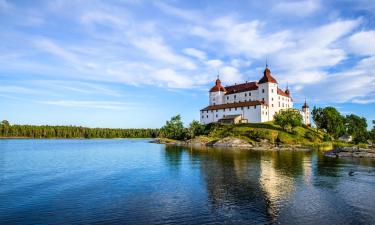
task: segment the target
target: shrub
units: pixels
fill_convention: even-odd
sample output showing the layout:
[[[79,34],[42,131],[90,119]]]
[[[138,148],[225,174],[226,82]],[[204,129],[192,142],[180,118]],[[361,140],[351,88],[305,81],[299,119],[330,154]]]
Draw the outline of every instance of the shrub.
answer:
[[[291,131],[294,127],[301,126],[302,124],[302,117],[300,113],[296,110],[292,109],[286,109],[288,110],[283,110],[275,114],[274,117],[275,124],[279,125],[283,130],[287,131]]]
[[[263,139],[268,139],[268,140],[270,139],[270,135],[268,131],[262,130],[250,130],[246,132],[245,135],[251,139],[257,141],[259,141]]]
[[[304,138],[305,138],[312,142],[316,141],[318,138],[316,133],[315,132],[307,131],[304,136]]]

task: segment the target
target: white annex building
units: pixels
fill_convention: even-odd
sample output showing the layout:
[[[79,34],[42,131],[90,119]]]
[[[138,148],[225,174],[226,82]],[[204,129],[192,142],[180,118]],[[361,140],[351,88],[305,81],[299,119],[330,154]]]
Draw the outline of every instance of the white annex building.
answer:
[[[202,124],[207,124],[215,122],[230,123],[256,123],[272,121],[275,113],[289,108],[293,108],[293,100],[290,92],[288,88],[284,91],[278,87],[276,79],[272,77],[270,70],[267,65],[263,76],[259,81],[249,82],[223,87],[219,78],[215,81],[215,86],[210,89],[209,94],[209,106],[206,107],[200,110],[200,120]],[[299,111],[302,116],[304,124],[309,125],[310,123],[309,106],[305,103]]]

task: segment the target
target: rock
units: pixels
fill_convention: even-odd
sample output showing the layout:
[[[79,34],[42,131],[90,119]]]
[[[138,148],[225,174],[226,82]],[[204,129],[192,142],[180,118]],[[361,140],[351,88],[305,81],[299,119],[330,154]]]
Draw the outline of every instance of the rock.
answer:
[[[334,157],[347,157],[366,158],[375,158],[375,149],[365,148],[360,148],[356,146],[352,146],[354,147],[339,147],[334,149],[330,151],[324,152],[325,156]]]
[[[238,138],[227,137],[222,139],[221,139],[212,144],[213,147],[230,147],[245,148],[249,148],[253,147],[253,145],[246,141]]]

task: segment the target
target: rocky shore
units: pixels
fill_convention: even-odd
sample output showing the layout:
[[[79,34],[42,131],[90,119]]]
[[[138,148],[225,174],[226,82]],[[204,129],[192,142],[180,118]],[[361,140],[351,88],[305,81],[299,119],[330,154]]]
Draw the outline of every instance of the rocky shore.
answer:
[[[193,139],[185,141],[180,141],[168,139],[161,138],[157,138],[151,141],[155,143],[164,144],[178,146],[201,147],[229,148],[235,149],[268,150],[280,150],[303,151],[309,151],[312,149],[307,146],[299,145],[274,144],[273,144],[266,140],[262,140],[259,142],[251,143],[245,140],[239,138],[231,137],[227,137],[221,139],[212,141],[207,139]]]
[[[355,146],[353,147],[339,147],[332,150],[324,153],[326,156],[333,157],[347,157],[366,158],[375,158],[375,149],[373,148],[362,148]]]

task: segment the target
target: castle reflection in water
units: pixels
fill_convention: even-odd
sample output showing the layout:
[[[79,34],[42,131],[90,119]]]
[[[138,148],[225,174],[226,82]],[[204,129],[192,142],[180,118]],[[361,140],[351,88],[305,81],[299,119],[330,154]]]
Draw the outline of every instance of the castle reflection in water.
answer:
[[[326,158],[317,152],[265,151],[254,151],[204,148],[200,149],[165,146],[165,159],[176,168],[187,163],[192,167],[199,169],[207,190],[208,205],[222,218],[239,218],[238,222],[249,221],[262,223],[267,222],[288,222],[292,221],[314,223],[314,216],[319,216],[320,210],[331,210],[335,203],[320,189],[333,189],[340,183],[340,168],[336,166],[335,159]]]

